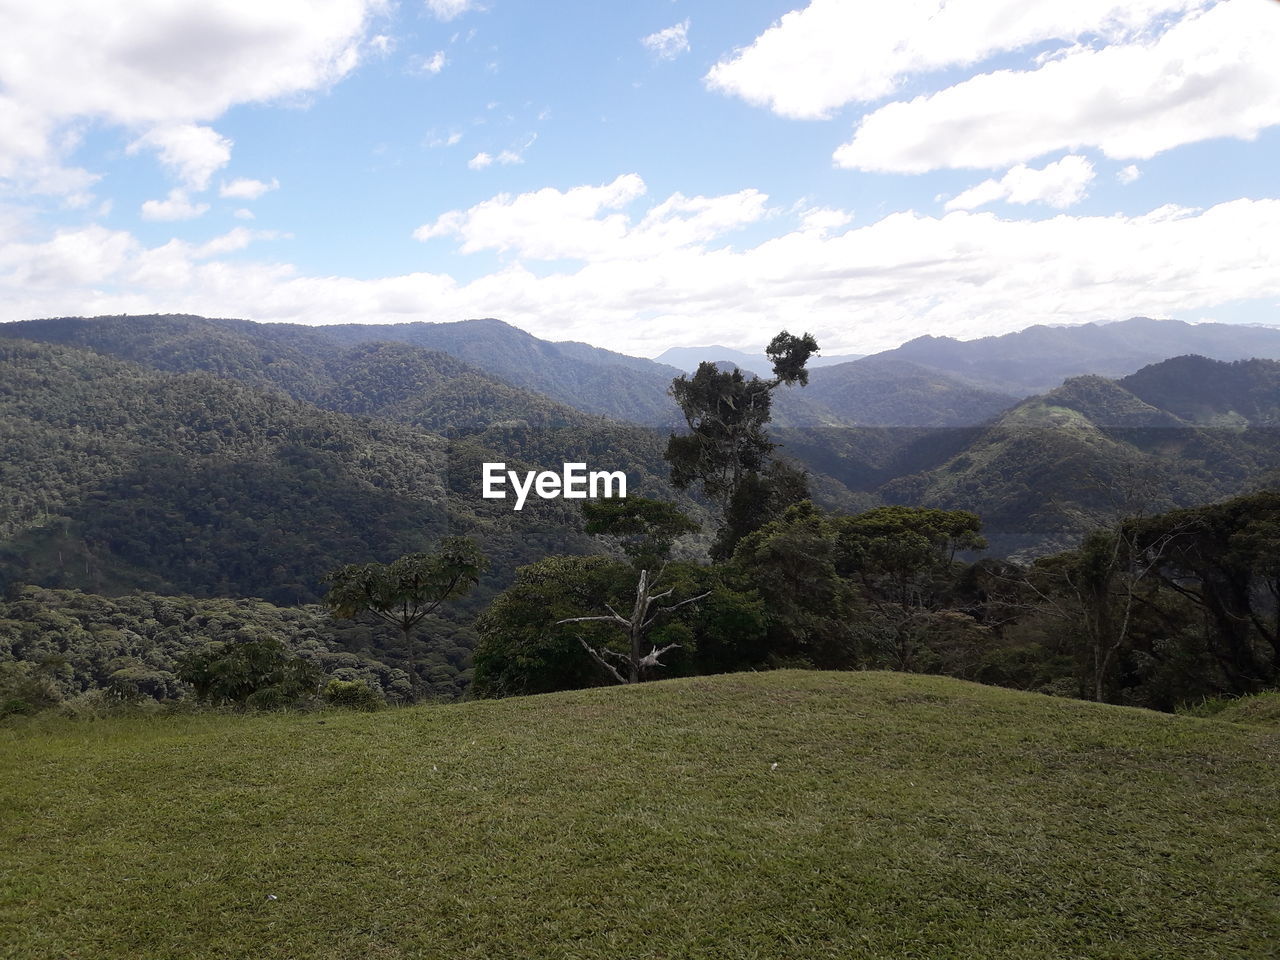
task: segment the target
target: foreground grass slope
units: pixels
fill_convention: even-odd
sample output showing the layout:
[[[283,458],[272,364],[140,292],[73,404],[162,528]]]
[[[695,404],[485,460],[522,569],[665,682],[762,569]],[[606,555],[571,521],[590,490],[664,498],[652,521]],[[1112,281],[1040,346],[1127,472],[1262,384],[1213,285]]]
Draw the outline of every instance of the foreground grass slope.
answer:
[[[1280,951],[1279,733],[1270,728],[1057,700],[939,678],[889,674],[824,674],[786,671],[373,714],[226,716],[19,725],[0,732],[1,956],[16,958],[396,958],[400,957],[581,958],[1076,958],[1273,957]]]

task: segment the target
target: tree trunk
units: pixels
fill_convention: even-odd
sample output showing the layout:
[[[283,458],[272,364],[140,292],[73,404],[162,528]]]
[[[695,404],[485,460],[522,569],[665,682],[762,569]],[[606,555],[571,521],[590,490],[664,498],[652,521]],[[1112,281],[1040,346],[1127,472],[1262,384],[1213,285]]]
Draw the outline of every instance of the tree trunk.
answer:
[[[629,629],[630,649],[629,674],[631,684],[640,682],[641,669],[640,662],[643,656],[641,648],[644,621],[648,605],[648,570],[642,569],[639,573],[636,597]]]
[[[411,628],[402,628],[402,631],[406,646],[406,654],[408,662],[408,670],[411,687],[416,686],[417,677],[416,673],[415,654]]]

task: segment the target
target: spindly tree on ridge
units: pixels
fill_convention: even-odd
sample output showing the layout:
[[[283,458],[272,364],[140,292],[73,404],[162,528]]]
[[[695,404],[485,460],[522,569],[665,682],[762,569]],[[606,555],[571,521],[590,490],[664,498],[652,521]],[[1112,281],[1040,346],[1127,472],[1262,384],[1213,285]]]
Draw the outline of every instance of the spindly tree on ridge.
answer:
[[[765,430],[771,414],[772,393],[781,385],[808,384],[807,361],[819,349],[816,340],[808,333],[798,337],[783,331],[777,335],[765,350],[773,365],[774,376],[767,380],[754,376],[748,379],[740,369],[720,370],[714,363],[703,362],[692,376],[683,375],[673,380],[671,391],[685,418],[688,433],[670,436],[665,457],[670,464],[672,483],[682,490],[699,483],[704,493],[721,506],[724,519],[712,555],[722,559],[731,555],[736,542],[793,503],[808,497],[803,475],[772,459],[773,445]]]

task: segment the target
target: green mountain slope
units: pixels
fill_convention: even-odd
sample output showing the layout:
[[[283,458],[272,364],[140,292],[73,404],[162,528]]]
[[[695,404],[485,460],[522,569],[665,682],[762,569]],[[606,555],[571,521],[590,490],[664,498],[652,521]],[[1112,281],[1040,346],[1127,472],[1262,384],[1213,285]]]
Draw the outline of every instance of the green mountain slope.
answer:
[[[382,325],[332,325],[314,329],[334,343],[348,346],[377,341],[395,341],[450,354],[520,387],[526,388],[584,411],[645,424],[673,423],[674,410],[666,392],[678,370],[649,360],[631,357],[580,343],[544,341],[497,319],[479,319],[448,323],[417,323]]]
[[[1280,364],[1268,360],[1252,359],[1227,363],[1198,356],[1183,356],[1147,367],[1119,381],[1121,386],[1146,402],[1164,408],[1188,423],[1222,426],[1280,426]]]
[[[0,335],[25,335],[37,340],[80,347],[173,373],[201,372],[263,388],[277,387],[296,399],[338,412],[392,420],[455,440],[469,440],[468,451],[489,450],[481,459],[523,461],[552,469],[565,462],[588,462],[593,468],[625,470],[636,486],[674,497],[666,483],[665,432],[589,413],[510,383],[449,354],[390,339],[343,346],[307,327],[182,316],[67,318],[0,325]],[[663,394],[670,413],[676,409]]]
[[[450,369],[522,392],[528,406],[555,405],[632,423],[670,427],[680,420],[668,392],[677,368],[572,342],[548,343],[498,320],[382,325],[338,325],[317,327],[168,315],[135,317],[64,318],[0,324],[0,335],[87,348],[172,372],[204,371],[259,386],[276,386],[298,399],[321,403],[351,358],[381,343],[454,358]],[[956,377],[909,362],[869,358],[815,369],[809,389],[788,391],[776,403],[775,419],[780,426],[943,425],[979,423],[1013,403],[1007,392],[982,389]]]
[[[1017,400],[1007,393],[982,388],[950,375],[907,361],[877,356],[813,370],[808,387],[803,391],[790,391],[779,399],[783,425],[797,425],[798,417],[786,417],[788,402],[794,398],[832,413],[831,424],[882,427],[958,427],[982,423],[1013,405]]]
[[[980,511],[986,532],[997,552],[1033,554],[1071,546],[1083,531],[1137,511],[1151,513],[1218,500],[1280,481],[1280,433],[1274,421],[1274,395],[1268,386],[1280,373],[1280,362],[1262,360],[1236,365],[1197,358],[1178,358],[1150,367],[1120,382],[1092,376],[1073,378],[1054,391],[1021,402],[943,461],[885,483],[880,492],[892,501]],[[1183,419],[1157,401],[1206,415],[1196,420]],[[1194,380],[1183,379],[1194,367]]]
[[[71,586],[109,593],[132,589],[199,595],[259,596],[285,605],[316,600],[322,575],[340,563],[389,558],[423,548],[445,532],[475,535],[495,560],[492,583],[503,583],[515,565],[549,552],[590,550],[575,510],[564,501],[533,501],[518,515],[507,501],[484,501],[479,496],[480,461],[494,455],[474,440],[454,444],[409,425],[338,413],[204,373],[164,374],[87,351],[7,340],[0,344],[0,431],[7,456],[0,458],[0,576],[51,586]],[[524,450],[511,457],[513,467],[522,464]]]
[[[7,958],[306,957],[719,958],[955,958],[1066,960],[1271,957],[1280,931],[1280,844],[1272,819],[1280,797],[1276,730],[1049,698],[921,676],[781,671],[373,714],[198,716],[0,729],[0,837],[11,867],[0,878],[0,939]]]

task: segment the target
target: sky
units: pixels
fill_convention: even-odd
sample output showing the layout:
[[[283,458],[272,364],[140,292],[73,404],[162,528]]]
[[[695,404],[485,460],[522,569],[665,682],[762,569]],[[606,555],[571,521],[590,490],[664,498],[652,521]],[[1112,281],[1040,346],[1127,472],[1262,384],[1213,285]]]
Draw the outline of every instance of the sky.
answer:
[[[496,316],[545,339],[582,341],[641,356],[712,342],[757,353],[780,329],[813,332],[826,353],[872,353],[923,334],[972,338],[1043,324],[1101,322],[1135,316],[1280,324],[1280,1],[1266,0],[628,0],[0,0],[0,320],[161,312],[301,323],[443,321]]]

